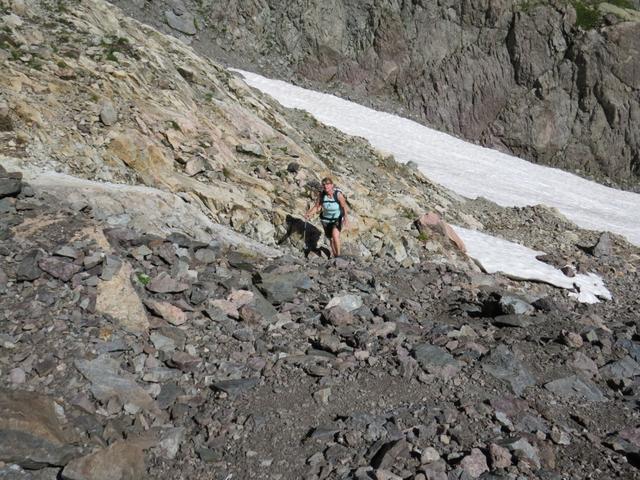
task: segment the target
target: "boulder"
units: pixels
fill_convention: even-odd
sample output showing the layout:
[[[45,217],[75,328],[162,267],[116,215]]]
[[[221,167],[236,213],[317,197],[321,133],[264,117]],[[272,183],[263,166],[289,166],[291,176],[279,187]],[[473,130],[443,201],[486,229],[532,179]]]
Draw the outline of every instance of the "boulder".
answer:
[[[96,311],[103,314],[110,315],[121,327],[130,332],[138,335],[148,331],[149,325],[145,309],[132,284],[130,278],[132,273],[132,269],[129,263],[124,263],[117,274],[110,281],[99,281],[97,288]]]
[[[18,195],[21,191],[23,186],[22,179],[22,172],[8,173],[0,173],[0,199],[7,197],[14,197]]]
[[[455,359],[452,355],[442,348],[431,344],[422,344],[414,347],[412,354],[421,367],[427,372],[441,376],[446,379],[453,377],[459,371],[463,364]]]
[[[171,28],[187,35],[195,35],[197,32],[194,16],[190,13],[185,11],[178,14],[175,13],[175,10],[165,10],[165,19],[167,23]]]
[[[597,386],[590,381],[574,375],[552,381],[544,385],[547,390],[564,399],[573,401],[578,400],[583,400],[591,402],[601,402],[606,401],[606,398]]]
[[[117,441],[105,448],[99,449],[88,455],[73,460],[62,470],[62,478],[66,480],[137,480],[145,477],[145,472],[144,452],[140,445],[133,441]]]
[[[92,360],[75,360],[75,365],[79,372],[92,383],[90,389],[96,398],[104,402],[115,396],[121,401],[123,405],[130,404],[135,409],[140,409],[147,412],[158,413],[157,405],[147,392],[137,384],[133,376],[121,370],[119,362],[111,358],[106,353]]]
[[[482,362],[482,366],[483,370],[495,377],[509,383],[514,393],[518,395],[522,395],[525,388],[536,384],[534,377],[529,372],[508,348],[504,345],[498,345]]]
[[[36,469],[48,466],[62,466],[79,453],[73,443],[79,440],[70,429],[61,422],[56,412],[56,405],[53,399],[39,393],[22,391],[0,390],[0,462],[14,463],[29,469]]]

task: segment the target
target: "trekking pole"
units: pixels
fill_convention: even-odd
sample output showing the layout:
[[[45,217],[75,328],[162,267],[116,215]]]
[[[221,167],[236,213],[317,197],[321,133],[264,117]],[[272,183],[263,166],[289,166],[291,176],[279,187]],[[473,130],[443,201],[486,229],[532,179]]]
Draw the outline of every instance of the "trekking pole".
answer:
[[[303,233],[303,244],[306,249],[306,237],[307,221],[305,217],[305,219]]]

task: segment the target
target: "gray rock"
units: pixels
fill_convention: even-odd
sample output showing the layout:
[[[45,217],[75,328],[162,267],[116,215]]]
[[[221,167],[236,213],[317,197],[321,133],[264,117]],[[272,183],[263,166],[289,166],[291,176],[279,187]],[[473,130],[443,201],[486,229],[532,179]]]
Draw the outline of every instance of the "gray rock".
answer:
[[[54,254],[55,255],[64,257],[76,260],[80,255],[80,252],[76,249],[69,246],[62,246],[53,252]]]
[[[44,256],[43,252],[37,248],[28,252],[23,258],[16,271],[16,277],[18,281],[31,281],[35,280],[41,276],[43,272],[38,266],[38,263]]]
[[[17,172],[15,173],[8,173],[0,174],[0,199],[7,197],[14,197],[18,195],[21,191],[23,187],[22,180],[22,173]]]
[[[398,457],[405,456],[403,457],[408,457],[409,453],[409,446],[405,439],[400,439],[383,444],[373,458],[371,462],[371,467],[378,469],[386,469],[392,466]]]
[[[197,32],[194,16],[188,12],[181,12],[181,14],[176,14],[174,10],[166,10],[165,13],[165,18],[168,25],[175,30],[188,35],[195,35]]]
[[[336,306],[338,306],[349,312],[356,310],[363,306],[363,301],[361,297],[357,295],[348,294],[348,295],[337,296],[332,298],[326,306],[325,309],[330,309]]]
[[[517,438],[508,439],[497,443],[502,447],[506,448],[511,452],[518,452],[530,461],[535,468],[537,469],[541,468],[541,462],[538,448],[532,445],[526,438],[520,437],[515,437]]]
[[[195,176],[195,175],[204,171],[206,166],[204,159],[200,157],[196,157],[188,161],[185,167],[185,173],[190,176]]]
[[[439,375],[446,379],[455,375],[462,367],[462,363],[454,359],[452,355],[442,348],[428,343],[414,347],[412,354],[421,367],[427,372]]]
[[[594,383],[588,380],[582,379],[575,375],[555,380],[544,385],[545,388],[556,395],[567,400],[584,400],[594,402],[599,402],[606,401],[606,398]]]
[[[531,324],[531,319],[523,315],[515,314],[511,314],[509,315],[500,315],[492,319],[491,322],[493,324],[500,327],[514,327],[525,328]]]
[[[148,283],[145,287],[150,291],[156,293],[178,293],[187,290],[190,286],[187,284],[172,278],[167,272],[161,272]]]
[[[176,344],[175,340],[171,338],[161,334],[158,332],[151,332],[150,339],[152,343],[157,350],[168,352],[174,351],[176,348]]]
[[[259,378],[245,378],[243,379],[236,379],[219,381],[212,384],[212,387],[215,389],[226,393],[232,397],[234,397],[246,391],[254,388],[259,382]]]
[[[500,345],[493,350],[489,356],[483,359],[482,366],[483,370],[497,378],[505,381],[509,383],[514,393],[521,396],[524,390],[528,386],[536,385],[535,379],[521,363],[505,345]]]
[[[207,248],[203,248],[196,251],[194,255],[195,259],[204,264],[208,264],[212,263],[216,260],[217,256],[215,251],[211,249]]]
[[[421,467],[421,469],[425,475],[428,480],[448,480],[448,476],[446,472],[447,468],[447,463],[441,459]]]
[[[286,273],[260,273],[257,285],[259,289],[272,304],[279,304],[293,300],[296,296],[297,292],[301,290],[307,290],[311,288],[312,283],[307,274],[303,272],[288,272]]]
[[[168,361],[168,365],[179,369],[182,371],[187,372],[195,371],[198,366],[202,363],[202,360],[198,357],[190,355],[184,352],[175,352],[171,357],[172,358]]]
[[[88,270],[93,268],[103,262],[104,256],[103,252],[96,252],[84,257],[83,262],[84,268]]]
[[[256,143],[244,143],[236,145],[236,151],[243,153],[252,155],[258,157],[264,157],[265,153],[263,147]]]
[[[640,375],[640,365],[629,356],[627,356],[618,361],[610,363],[600,368],[599,372],[602,377],[606,379],[609,378],[618,379],[631,378]]]
[[[9,108],[8,104],[4,101],[0,101],[0,132],[9,132],[14,130],[14,126],[9,112]]]
[[[149,411],[153,413],[158,411],[157,406],[154,401],[144,389],[138,385],[133,377],[126,373],[121,371],[119,363],[105,354],[100,356],[93,360],[76,360],[74,364],[81,374],[91,382],[90,390],[96,398],[102,401],[106,401],[115,396],[124,404],[131,404],[145,411]]]
[[[266,299],[260,292],[254,289],[253,291],[254,297],[251,303],[241,309],[241,315],[245,308],[249,307],[253,312],[257,313],[260,321],[264,321],[268,323],[272,323],[277,321],[277,316],[278,312],[274,307],[271,302]]]
[[[38,261],[38,267],[42,270],[48,273],[55,278],[62,280],[63,282],[67,282],[77,273],[82,270],[82,267],[73,263],[54,257],[47,257]]]
[[[0,478],[3,480],[59,480],[60,468],[53,467],[49,468],[43,468],[36,470],[23,470],[17,463],[0,467]]]
[[[600,235],[598,242],[592,247],[591,251],[594,256],[599,257],[606,257],[612,255],[612,243],[610,235],[608,232],[605,232]]]
[[[637,362],[640,361],[640,343],[631,340],[625,339],[620,339],[616,343],[627,351],[631,357]]]
[[[502,295],[499,302],[503,314],[508,315],[527,315],[531,314],[536,310],[533,306],[523,299],[517,296],[513,295]]]
[[[185,434],[186,432],[184,427],[168,428],[162,432],[160,440],[156,446],[156,451],[159,452],[160,456],[168,460],[171,460],[175,458],[184,440]]]
[[[144,382],[159,383],[164,383],[170,381],[176,380],[179,376],[179,372],[174,369],[162,367],[150,367],[152,368],[147,368],[142,378]]]
[[[9,280],[7,275],[3,268],[0,265],[0,293],[4,293],[6,290],[7,285]]]
[[[323,317],[328,324],[338,327],[352,324],[355,320],[354,316],[349,312],[340,306],[335,306],[328,309],[323,310]]]
[[[106,255],[103,260],[102,267],[102,271],[100,277],[103,281],[108,281],[113,279],[118,273],[123,264],[122,260],[118,257],[114,255]]]
[[[161,389],[160,393],[156,399],[158,405],[160,409],[165,409],[171,407],[179,396],[184,393],[182,388],[174,382],[165,382],[161,385]]]
[[[26,379],[26,373],[23,368],[17,367],[11,370],[9,374],[9,381],[13,384],[21,384],[25,383]]]
[[[114,106],[111,102],[105,102],[102,106],[100,112],[100,119],[102,123],[106,126],[112,126],[117,122],[118,118],[118,114]]]

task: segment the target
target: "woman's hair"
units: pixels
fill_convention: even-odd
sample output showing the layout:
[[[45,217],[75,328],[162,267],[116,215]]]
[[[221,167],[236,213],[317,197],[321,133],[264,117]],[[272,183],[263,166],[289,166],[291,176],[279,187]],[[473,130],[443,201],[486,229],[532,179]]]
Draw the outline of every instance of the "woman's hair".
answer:
[[[323,178],[321,183],[324,185],[327,184],[333,184],[333,180],[329,177],[324,177],[326,178]]]

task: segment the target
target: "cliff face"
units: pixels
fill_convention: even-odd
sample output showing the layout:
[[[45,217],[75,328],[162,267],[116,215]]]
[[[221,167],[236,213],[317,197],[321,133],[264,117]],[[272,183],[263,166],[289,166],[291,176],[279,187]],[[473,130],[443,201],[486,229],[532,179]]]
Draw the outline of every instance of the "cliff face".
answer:
[[[640,15],[634,9],[623,9],[606,4],[587,9],[580,2],[516,2],[500,0],[445,0],[437,2],[384,0],[342,0],[297,2],[240,0],[225,2],[193,2],[178,0],[167,2],[114,2],[144,20],[193,42],[194,46],[236,65],[255,68],[266,74],[298,81],[408,116],[461,137],[539,162],[602,178],[607,177],[627,186],[637,185],[640,173],[640,136],[637,128],[640,112]]]

